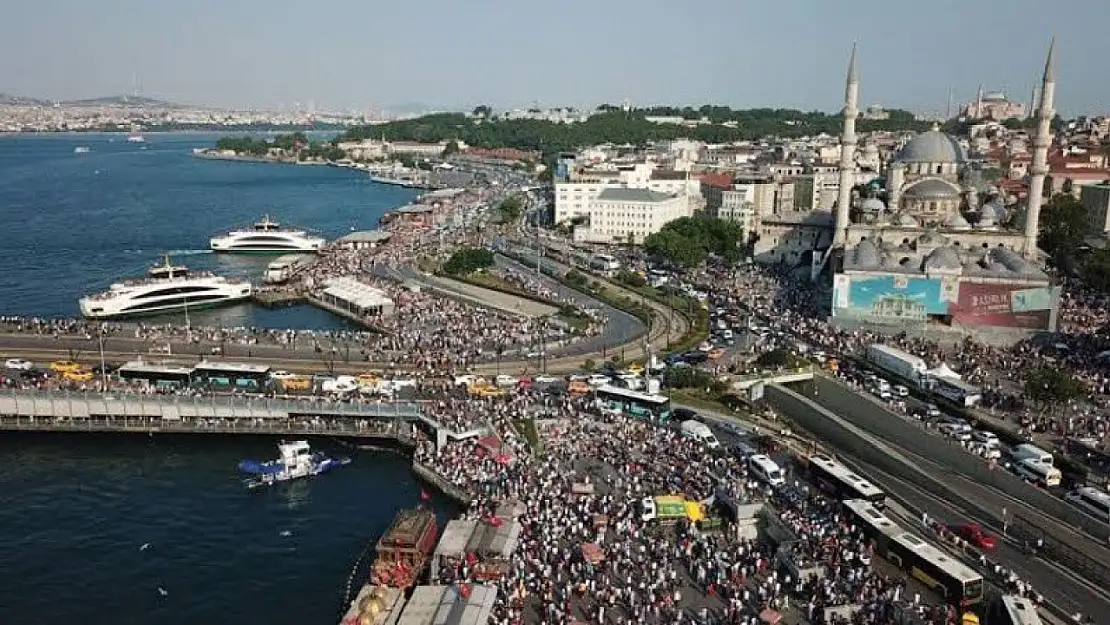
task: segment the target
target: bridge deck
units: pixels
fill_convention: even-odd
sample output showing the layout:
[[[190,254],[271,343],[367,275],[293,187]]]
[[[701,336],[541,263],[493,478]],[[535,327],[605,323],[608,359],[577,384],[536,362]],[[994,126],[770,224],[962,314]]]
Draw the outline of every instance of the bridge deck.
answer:
[[[390,419],[413,420],[419,418],[421,412],[419,402],[355,402],[347,403],[328,401],[318,399],[294,400],[225,396],[134,395],[116,393],[12,390],[0,392],[0,416],[83,419],[100,417],[155,418],[167,420],[190,419],[283,419],[302,416],[360,419]]]
[[[401,421],[391,422],[352,420],[348,421],[276,420],[221,419],[209,420],[190,419],[184,420],[173,420],[158,418],[53,418],[0,416],[0,431],[102,432],[141,433],[216,434],[306,436],[323,436],[394,440],[412,445],[411,426]]]

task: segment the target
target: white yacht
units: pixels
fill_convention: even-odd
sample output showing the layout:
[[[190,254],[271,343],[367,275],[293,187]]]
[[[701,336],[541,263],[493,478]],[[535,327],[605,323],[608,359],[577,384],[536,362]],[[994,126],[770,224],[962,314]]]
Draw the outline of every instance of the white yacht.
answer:
[[[235,253],[278,253],[301,252],[315,253],[320,251],[326,240],[302,230],[291,228],[284,228],[278,223],[266,216],[251,227],[232,231],[223,236],[215,237],[210,240],[210,246],[213,251]]]
[[[164,264],[151,267],[145,277],[126,280],[112,284],[108,291],[82,298],[78,302],[82,313],[86,318],[116,318],[166,312],[193,307],[208,307],[248,299],[252,292],[252,286],[248,280],[222,277],[209,272],[192,272],[185,267],[172,265],[167,254]]]

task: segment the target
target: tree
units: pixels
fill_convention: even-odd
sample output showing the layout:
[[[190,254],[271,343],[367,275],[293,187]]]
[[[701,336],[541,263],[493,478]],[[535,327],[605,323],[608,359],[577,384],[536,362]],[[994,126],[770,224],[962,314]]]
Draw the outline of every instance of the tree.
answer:
[[[1048,253],[1057,267],[1066,267],[1074,259],[1073,253],[1081,245],[1089,230],[1087,212],[1081,203],[1070,194],[1061,193],[1053,196],[1040,212],[1042,216],[1039,237],[1039,246]]]
[[[645,251],[650,255],[689,268],[696,267],[703,263],[710,253],[718,256],[728,264],[733,264],[743,257],[745,241],[743,230],[738,223],[713,217],[698,216],[682,218],[669,222],[658,232],[648,236],[644,242]]]
[[[492,108],[488,105],[483,104],[475,107],[472,112],[473,116],[485,119],[489,118],[492,114]]]
[[[803,365],[805,361],[789,351],[782,348],[778,348],[762,354],[756,359],[756,363],[762,367],[769,368],[791,368]]]
[[[460,149],[457,141],[449,141],[445,146],[442,156],[447,157],[459,153]]]
[[[1080,268],[1082,278],[1086,284],[1092,288],[1105,293],[1110,293],[1110,249],[1094,249],[1083,261]]]
[[[1086,389],[1083,383],[1069,373],[1058,368],[1049,366],[1043,366],[1030,372],[1026,375],[1024,388],[1027,396],[1034,400],[1045,404],[1066,402],[1076,398],[1085,393]]]
[[[490,267],[494,264],[493,252],[484,248],[462,248],[453,253],[446,263],[442,267],[443,271],[449,275],[462,276],[468,275],[476,271]]]
[[[514,221],[520,217],[523,209],[523,202],[518,196],[514,196],[502,200],[498,206],[498,211],[504,221]]]

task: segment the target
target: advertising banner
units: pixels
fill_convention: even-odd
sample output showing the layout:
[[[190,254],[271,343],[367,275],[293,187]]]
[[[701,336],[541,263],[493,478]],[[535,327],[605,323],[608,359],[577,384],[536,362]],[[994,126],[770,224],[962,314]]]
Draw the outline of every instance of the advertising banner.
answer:
[[[834,316],[924,320],[929,315],[948,315],[950,303],[957,298],[958,285],[955,279],[915,277],[900,275],[874,276],[842,275],[837,275],[834,284]]]
[[[1041,287],[1031,288],[1022,284],[964,283],[959,286],[959,296],[951,309],[953,322],[965,325],[985,325],[1032,329],[1049,329],[1051,313],[1056,296],[1055,287]]]

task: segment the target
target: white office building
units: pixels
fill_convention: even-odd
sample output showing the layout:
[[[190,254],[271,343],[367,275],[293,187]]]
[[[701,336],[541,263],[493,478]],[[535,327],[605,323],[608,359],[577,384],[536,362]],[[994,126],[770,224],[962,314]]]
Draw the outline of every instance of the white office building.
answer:
[[[607,244],[641,244],[648,235],[659,231],[667,222],[690,215],[688,199],[684,196],[662,193],[648,189],[614,187],[603,189],[588,205],[588,222],[576,227],[574,231],[574,240],[579,242]]]
[[[584,170],[573,174],[570,181],[555,183],[555,223],[565,223],[577,218],[586,217],[590,212],[590,203],[606,189],[615,188],[643,189],[664,194],[681,196],[689,213],[703,204],[700,181],[685,172],[656,169],[653,164],[640,163],[634,165],[606,170]]]

